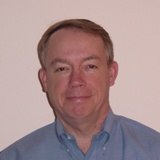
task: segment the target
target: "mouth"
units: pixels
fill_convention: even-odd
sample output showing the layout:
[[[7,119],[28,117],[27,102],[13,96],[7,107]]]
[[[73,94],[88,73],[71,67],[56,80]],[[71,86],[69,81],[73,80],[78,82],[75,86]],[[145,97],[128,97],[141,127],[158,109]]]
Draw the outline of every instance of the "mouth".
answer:
[[[77,103],[83,102],[89,99],[91,96],[68,96],[70,97],[66,97],[66,99],[72,102]]]

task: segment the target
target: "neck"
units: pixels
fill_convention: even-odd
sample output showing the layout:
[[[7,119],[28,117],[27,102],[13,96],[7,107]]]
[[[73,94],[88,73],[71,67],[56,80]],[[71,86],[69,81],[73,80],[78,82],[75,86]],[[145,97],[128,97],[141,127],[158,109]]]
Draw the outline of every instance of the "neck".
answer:
[[[77,144],[84,154],[85,153],[86,153],[90,147],[91,143],[92,137],[100,131],[103,123],[109,111],[109,110],[105,112],[104,111],[103,115],[95,117],[95,118],[90,119],[86,118],[78,119],[73,119],[69,121],[64,121],[63,119],[59,118],[62,123],[67,131],[67,132],[72,134],[75,137]]]

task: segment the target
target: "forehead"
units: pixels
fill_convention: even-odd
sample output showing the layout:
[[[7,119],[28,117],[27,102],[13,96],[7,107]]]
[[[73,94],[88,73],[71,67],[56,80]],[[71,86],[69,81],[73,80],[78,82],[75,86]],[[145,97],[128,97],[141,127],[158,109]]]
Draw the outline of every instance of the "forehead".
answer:
[[[73,62],[77,61],[82,61],[87,58],[90,57],[96,57],[102,61],[105,61],[106,64],[106,53],[107,51],[102,39],[100,36],[93,35],[89,33],[84,32],[78,29],[72,28],[73,29],[68,28],[70,29],[61,29],[56,32],[51,36],[49,40],[46,48],[45,59],[46,65],[48,62],[48,66],[50,64],[57,59],[65,59],[68,61]]]
[[[101,47],[106,48],[102,38],[98,35],[89,33],[77,28],[64,28],[57,31],[51,35],[46,46],[48,49],[52,47],[53,48],[62,47],[63,49],[63,45],[69,45],[68,46],[69,47],[73,47],[75,45],[79,45],[79,47],[91,44],[93,48],[95,45],[95,43],[97,47]],[[73,46],[70,46],[71,45]]]

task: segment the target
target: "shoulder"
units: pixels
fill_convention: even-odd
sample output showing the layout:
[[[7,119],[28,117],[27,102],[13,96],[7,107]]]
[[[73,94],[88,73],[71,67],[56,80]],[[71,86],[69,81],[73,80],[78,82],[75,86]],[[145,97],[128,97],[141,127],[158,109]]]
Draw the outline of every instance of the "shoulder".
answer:
[[[3,160],[2,155],[4,158],[4,156],[8,157],[5,159],[13,160],[17,159],[16,160],[20,159],[17,157],[21,157],[23,154],[23,157],[30,155],[34,154],[32,153],[37,153],[37,155],[45,150],[49,149],[49,147],[55,147],[50,145],[56,144],[55,145],[57,144],[56,139],[57,141],[55,128],[55,123],[52,123],[37,130],[31,133],[19,140],[14,143],[2,151],[0,155],[0,160],[2,159]],[[54,142],[54,143],[52,142],[53,140]]]
[[[10,146],[8,147],[18,146],[22,146],[23,144],[28,145],[33,145],[33,143],[42,143],[45,138],[46,140],[50,138],[50,136],[54,136],[55,134],[54,135],[55,129],[54,129],[55,127],[55,123],[51,123],[53,124],[50,124],[36,130],[22,138],[14,143]]]
[[[121,126],[123,128],[129,132],[131,132],[133,134],[139,135],[143,134],[143,136],[150,136],[148,137],[152,136],[151,137],[155,136],[156,139],[156,137],[160,138],[160,133],[143,124],[131,119],[121,116],[116,116],[118,120],[118,122]]]
[[[138,122],[122,116],[116,116],[122,133],[125,138],[123,139],[126,139],[131,143],[142,147],[146,149],[146,151],[160,154],[159,152],[160,148],[160,133]]]

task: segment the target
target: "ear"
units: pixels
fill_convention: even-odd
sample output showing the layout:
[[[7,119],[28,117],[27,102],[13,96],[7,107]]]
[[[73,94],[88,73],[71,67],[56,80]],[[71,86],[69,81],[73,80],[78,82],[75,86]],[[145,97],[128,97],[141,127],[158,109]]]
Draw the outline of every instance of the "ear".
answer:
[[[39,78],[42,88],[43,91],[46,92],[47,92],[47,78],[46,71],[42,68],[41,68],[38,73]]]
[[[113,61],[109,66],[109,82],[110,86],[113,86],[115,82],[116,78],[118,74],[118,66],[117,62]]]

